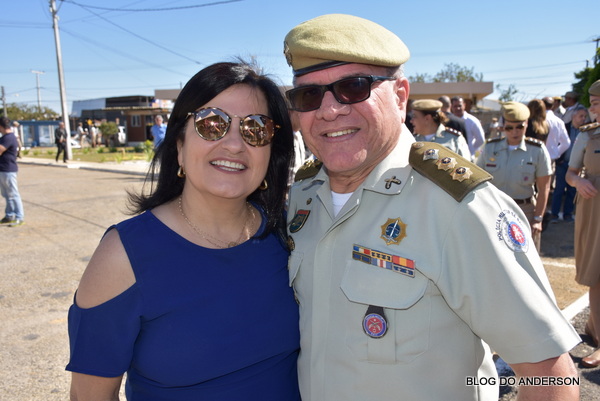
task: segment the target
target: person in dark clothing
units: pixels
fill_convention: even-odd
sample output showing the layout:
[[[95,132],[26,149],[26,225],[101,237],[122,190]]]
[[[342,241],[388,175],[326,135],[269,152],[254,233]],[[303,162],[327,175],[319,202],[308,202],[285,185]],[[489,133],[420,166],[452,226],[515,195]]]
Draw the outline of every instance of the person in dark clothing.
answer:
[[[55,129],[55,142],[57,149],[56,162],[58,162],[61,152],[63,153],[63,163],[67,163],[66,141],[68,137],[65,128],[64,122],[60,122],[59,127]]]

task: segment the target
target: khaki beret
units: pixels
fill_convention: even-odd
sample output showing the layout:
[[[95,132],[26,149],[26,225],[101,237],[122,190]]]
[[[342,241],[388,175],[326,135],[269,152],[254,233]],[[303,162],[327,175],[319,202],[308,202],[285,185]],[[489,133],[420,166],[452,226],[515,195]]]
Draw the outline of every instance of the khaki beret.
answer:
[[[412,109],[425,112],[435,112],[441,109],[442,105],[442,102],[432,99],[421,99],[415,100],[412,104]]]
[[[589,87],[588,91],[589,95],[598,96],[600,96],[600,80],[597,80]]]
[[[502,111],[504,120],[512,122],[527,121],[530,115],[530,110],[525,104],[517,102],[507,102],[502,105]]]
[[[560,101],[564,100],[562,98],[562,96],[555,96],[554,95],[553,100],[557,101],[556,100]]]
[[[340,14],[330,14],[320,16],[300,24],[293,28],[286,36],[284,42],[284,51],[288,64],[292,67],[295,77],[311,72],[349,63],[357,63],[388,67],[397,67],[406,62],[410,56],[409,50],[399,37],[385,28],[371,21],[355,16]]]

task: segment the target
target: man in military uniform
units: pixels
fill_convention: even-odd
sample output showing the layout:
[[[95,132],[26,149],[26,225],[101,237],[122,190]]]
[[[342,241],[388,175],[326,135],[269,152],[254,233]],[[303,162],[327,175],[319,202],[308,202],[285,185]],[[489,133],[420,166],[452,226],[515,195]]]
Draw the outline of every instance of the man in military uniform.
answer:
[[[410,53],[398,36],[373,22],[352,16],[336,14],[320,16],[294,27],[285,38],[284,53],[294,72],[294,88],[286,93],[299,123],[304,141],[319,161],[299,172],[304,179],[293,185],[289,207],[290,277],[300,308],[301,352],[299,360],[299,379],[303,399],[312,401],[417,400],[498,400],[498,380],[490,346],[521,376],[554,376],[568,379],[577,375],[568,351],[581,340],[557,307],[523,213],[508,196],[493,187],[486,172],[438,143],[416,142],[404,124],[410,87],[401,70]],[[518,395],[526,399],[578,400],[579,386],[520,387]]]
[[[489,140],[485,145],[477,161],[478,165],[493,175],[492,183],[516,202],[525,214],[531,226],[534,242],[538,252],[540,248],[542,224],[548,199],[552,172],[551,158],[543,142],[533,138],[525,137],[525,133],[530,112],[526,105],[516,102],[507,102],[502,107],[504,123],[502,130],[505,134],[499,138]]]
[[[413,114],[411,120],[414,127],[415,140],[420,141],[435,142],[440,144],[467,159],[470,160],[471,156],[468,145],[466,141],[459,131],[444,126],[448,120],[445,114],[441,112],[442,102],[431,99],[420,99],[413,102]]]

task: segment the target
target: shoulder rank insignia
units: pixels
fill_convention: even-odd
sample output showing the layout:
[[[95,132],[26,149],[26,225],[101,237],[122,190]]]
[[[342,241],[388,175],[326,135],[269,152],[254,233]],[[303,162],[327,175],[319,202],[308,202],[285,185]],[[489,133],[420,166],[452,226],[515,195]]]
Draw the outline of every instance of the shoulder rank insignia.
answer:
[[[445,131],[446,131],[456,136],[460,136],[462,135],[461,132],[455,129],[449,127],[445,127]]]
[[[402,239],[406,237],[406,224],[402,222],[399,218],[393,219],[389,218],[381,227],[382,232],[381,237],[386,243],[387,246],[393,244],[398,245]]]
[[[600,128],[600,122],[593,122],[595,123],[591,123],[581,126],[579,129],[580,132],[585,132],[590,131],[596,128]]]
[[[500,136],[498,137],[492,138],[487,140],[486,143],[490,143],[499,142],[505,139],[505,137],[504,136]]]
[[[543,142],[535,138],[529,137],[525,137],[525,142],[534,146],[541,147],[543,143]]]
[[[450,195],[458,202],[462,201],[467,194],[483,182],[491,180],[492,176],[486,171],[457,154],[442,145],[432,142],[415,142],[411,148],[409,158],[410,165],[419,173],[435,183]],[[439,160],[424,160],[424,153],[431,149],[437,149],[439,154]],[[447,160],[449,164],[454,165],[450,168],[441,167],[442,160]],[[449,163],[451,159],[454,163]]]
[[[322,167],[322,162],[318,160],[312,160],[312,159],[305,162],[298,170],[295,175],[295,181],[299,181],[308,178],[314,177],[319,171]]]

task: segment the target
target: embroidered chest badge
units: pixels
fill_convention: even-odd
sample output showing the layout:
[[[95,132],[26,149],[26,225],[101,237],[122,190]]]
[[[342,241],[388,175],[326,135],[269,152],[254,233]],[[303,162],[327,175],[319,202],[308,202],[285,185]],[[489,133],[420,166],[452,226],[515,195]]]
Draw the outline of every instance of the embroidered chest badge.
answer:
[[[310,210],[298,210],[295,215],[290,224],[289,229],[291,233],[295,233],[299,231],[304,225],[310,213]]]
[[[528,232],[524,229],[525,225],[523,223],[515,213],[509,210],[503,210],[498,216],[496,223],[496,232],[499,240],[504,241],[508,248],[515,252],[527,252],[529,247]]]
[[[402,239],[406,237],[406,225],[399,218],[393,219],[389,218],[381,227],[382,231],[381,237],[386,243],[387,246],[393,244],[398,245]]]

